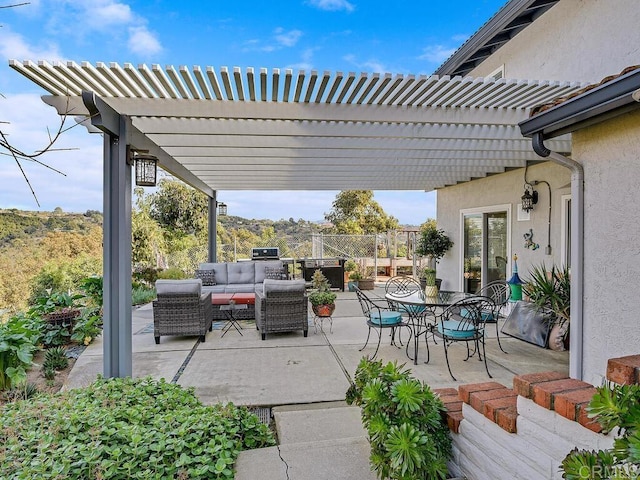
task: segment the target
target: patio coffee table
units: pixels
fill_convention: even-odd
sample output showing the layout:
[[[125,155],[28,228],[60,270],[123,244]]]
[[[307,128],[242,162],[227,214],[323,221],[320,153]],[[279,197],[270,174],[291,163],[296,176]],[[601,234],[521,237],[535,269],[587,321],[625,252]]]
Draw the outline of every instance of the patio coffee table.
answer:
[[[222,330],[222,337],[233,327],[242,335],[241,326],[238,322],[238,320],[245,317],[239,316],[238,313],[249,309],[249,307],[253,308],[255,301],[255,293],[214,293],[211,300],[214,307],[224,314],[228,322]]]

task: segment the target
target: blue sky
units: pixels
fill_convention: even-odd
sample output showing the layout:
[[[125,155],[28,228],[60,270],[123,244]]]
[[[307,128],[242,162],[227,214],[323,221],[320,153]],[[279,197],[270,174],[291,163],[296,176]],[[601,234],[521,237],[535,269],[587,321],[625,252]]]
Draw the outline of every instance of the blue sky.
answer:
[[[0,94],[0,122],[13,143],[25,151],[33,151],[47,143],[47,127],[54,132],[59,122],[55,111],[39,99],[46,92],[8,67],[8,59],[25,60],[111,62],[139,64],[222,66],[326,71],[430,74],[458,47],[499,9],[507,0],[430,0],[426,1],[328,0],[257,1],[93,0],[32,0],[28,5],[0,9]],[[29,161],[23,166],[41,206],[37,205],[17,165],[9,157],[0,157],[0,208],[16,208],[28,210],[52,210],[57,207],[69,212],[102,211],[102,142],[100,136],[88,134],[84,128],[75,128],[65,133],[57,147],[65,150],[47,154],[42,161],[65,174],[61,175]],[[219,191],[218,199],[227,203],[230,214],[253,218],[322,220],[338,192],[241,192]],[[382,192],[375,192],[375,198],[387,212],[406,224],[418,224],[435,215],[435,194],[422,192]],[[15,0],[0,0],[0,6],[22,2]]]

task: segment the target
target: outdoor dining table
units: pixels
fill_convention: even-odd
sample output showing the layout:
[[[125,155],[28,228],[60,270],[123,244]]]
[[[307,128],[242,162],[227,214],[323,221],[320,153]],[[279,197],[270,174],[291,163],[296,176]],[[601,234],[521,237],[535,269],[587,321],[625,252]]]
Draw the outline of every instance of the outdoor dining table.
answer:
[[[410,329],[414,344],[414,355],[412,359],[409,353],[409,343],[407,343],[406,354],[417,366],[419,345],[419,337],[424,335],[427,349],[427,359],[425,363],[429,363],[429,350],[427,340],[427,336],[435,326],[441,310],[456,302],[473,295],[469,293],[452,291],[439,291],[437,296],[426,296],[424,290],[413,290],[415,291],[390,292],[385,294],[385,298],[395,309],[407,314]],[[428,321],[429,317],[433,321]]]

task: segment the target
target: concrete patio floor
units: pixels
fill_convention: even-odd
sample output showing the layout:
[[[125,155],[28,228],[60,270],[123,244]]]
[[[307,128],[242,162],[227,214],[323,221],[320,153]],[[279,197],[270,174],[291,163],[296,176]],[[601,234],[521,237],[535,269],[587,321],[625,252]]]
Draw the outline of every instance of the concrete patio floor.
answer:
[[[219,322],[201,344],[195,337],[162,337],[159,346],[154,343],[152,308],[150,304],[133,310],[133,377],[152,376],[193,388],[203,403],[232,402],[237,405],[271,407],[278,439],[276,447],[241,452],[236,462],[235,480],[319,480],[350,479],[365,480],[378,478],[369,468],[369,443],[361,424],[359,408],[346,406],[345,395],[360,359],[374,353],[377,340],[374,332],[368,346],[360,352],[367,335],[367,329],[355,293],[339,292],[331,331],[328,321],[316,334],[311,313],[309,335],[305,338],[301,331],[270,335],[263,341],[253,322],[243,322],[242,335],[232,329],[222,338]],[[475,357],[465,362],[466,350],[463,344],[454,344],[450,350],[450,366],[459,381],[453,381],[446,368],[443,346],[429,339],[430,358],[427,364],[425,342],[421,339],[417,366],[406,357],[405,349],[389,345],[388,329],[384,331],[377,359],[402,363],[411,370],[414,377],[424,381],[433,388],[450,387],[489,380],[483,364]],[[489,325],[486,349],[489,369],[495,381],[511,387],[514,375],[552,370],[568,374],[568,352],[551,351],[502,335],[501,340],[507,355],[499,349],[493,325]],[[102,371],[102,341],[100,337],[81,354],[68,378],[65,389],[89,385]],[[383,289],[377,288],[371,295],[383,296]],[[409,333],[403,332],[402,338],[405,344]]]

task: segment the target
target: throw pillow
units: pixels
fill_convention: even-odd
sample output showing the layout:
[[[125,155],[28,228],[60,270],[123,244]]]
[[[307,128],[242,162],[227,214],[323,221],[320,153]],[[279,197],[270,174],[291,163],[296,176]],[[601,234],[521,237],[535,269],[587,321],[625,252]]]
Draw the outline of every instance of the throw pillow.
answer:
[[[196,270],[195,275],[196,278],[201,278],[203,286],[212,286],[216,285],[215,276],[215,272],[212,270]]]
[[[286,275],[284,270],[283,268],[265,267],[264,271],[265,277],[265,279],[272,279],[279,280],[286,279]]]

